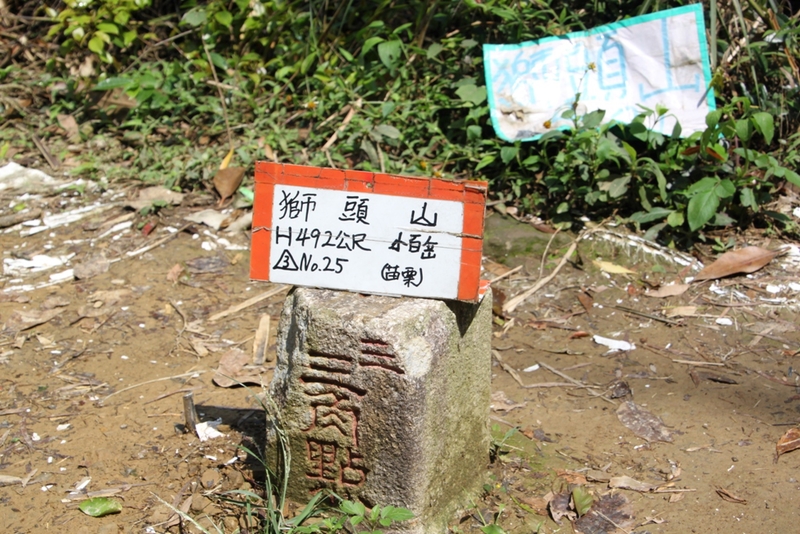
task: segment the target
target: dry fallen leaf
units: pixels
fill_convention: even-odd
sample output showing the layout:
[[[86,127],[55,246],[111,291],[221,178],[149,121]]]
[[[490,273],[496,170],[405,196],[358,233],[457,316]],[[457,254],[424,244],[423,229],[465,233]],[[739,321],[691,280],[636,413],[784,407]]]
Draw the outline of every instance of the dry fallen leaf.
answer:
[[[221,356],[219,365],[213,378],[213,382],[218,386],[226,388],[242,384],[260,384],[261,380],[259,369],[246,368],[246,364],[249,362],[250,358],[245,352],[236,348],[229,350]]]
[[[72,143],[80,142],[80,134],[78,125],[73,116],[65,114],[57,114],[57,120],[60,127],[65,131],[67,139]]]
[[[726,252],[715,261],[703,269],[694,277],[694,281],[713,280],[740,273],[752,273],[760,269],[766,265],[774,258],[784,252],[781,250],[770,251],[759,247],[751,246],[738,250]]]
[[[524,407],[526,403],[516,403],[512,400],[508,398],[506,394],[502,391],[495,391],[491,396],[491,401],[490,408],[495,411],[502,411],[506,412],[518,408]]]
[[[571,493],[560,493],[554,495],[548,504],[548,507],[552,518],[557,524],[561,525],[561,518],[565,516],[568,521],[573,521],[577,519],[577,513],[573,510],[570,509]]]
[[[675,493],[671,494],[668,500],[669,503],[675,503],[679,502],[685,497],[685,493]]]
[[[66,310],[63,308],[56,308],[42,311],[36,310],[15,310],[8,319],[6,323],[6,328],[13,331],[22,331],[46,323]]]
[[[570,484],[587,485],[587,479],[583,474],[573,471],[558,469],[556,471],[557,476],[564,479]]]
[[[697,311],[697,306],[675,306],[677,307],[668,308],[663,311],[664,315],[668,318],[679,317],[683,317],[694,316]]]
[[[96,256],[92,256],[81,262],[74,265],[73,272],[75,279],[80,280],[85,280],[105,273],[109,271],[111,262],[103,256],[98,255]]]
[[[689,284],[673,284],[669,285],[665,285],[658,288],[660,289],[653,291],[645,291],[645,296],[657,298],[664,298],[673,296],[677,296],[682,294],[689,288]]]
[[[524,504],[531,508],[536,514],[541,515],[546,515],[549,502],[548,496],[538,497],[529,497],[522,495],[519,496],[519,501]]]
[[[177,282],[181,275],[184,269],[180,263],[176,263],[173,267],[172,266],[167,274],[167,280],[173,283],[177,283]]]
[[[581,291],[577,293],[577,297],[580,302],[588,314],[591,314],[593,306],[593,300],[591,296],[584,292]]]
[[[227,167],[218,171],[213,179],[214,186],[221,198],[221,202],[232,196],[238,189],[242,181],[246,169],[242,167]]]
[[[739,504],[747,504],[747,500],[739,497],[733,494],[727,490],[720,487],[715,488],[717,494],[725,501],[734,503]]]
[[[791,428],[780,438],[776,445],[777,458],[786,453],[800,448],[800,428]]]
[[[185,195],[182,193],[176,192],[162,186],[153,186],[141,190],[138,195],[138,199],[126,202],[126,206],[136,210],[140,210],[147,207],[151,206],[156,202],[163,202],[167,204],[176,205],[181,204]]]
[[[600,260],[592,260],[595,265],[600,269],[605,272],[613,274],[636,274],[636,272],[621,266],[606,261]]]
[[[636,524],[633,506],[623,494],[615,492],[601,496],[592,506],[588,512],[572,524],[574,531],[580,534],[612,534],[622,531],[629,532]]]
[[[609,487],[612,488],[626,489],[644,493],[648,493],[653,491],[659,486],[639,481],[629,476],[619,476],[617,477],[612,477],[609,481]]]
[[[621,423],[633,432],[639,437],[649,442],[656,441],[672,442],[673,439],[670,432],[666,427],[660,418],[631,401],[626,401],[620,405],[617,411],[617,416]]]

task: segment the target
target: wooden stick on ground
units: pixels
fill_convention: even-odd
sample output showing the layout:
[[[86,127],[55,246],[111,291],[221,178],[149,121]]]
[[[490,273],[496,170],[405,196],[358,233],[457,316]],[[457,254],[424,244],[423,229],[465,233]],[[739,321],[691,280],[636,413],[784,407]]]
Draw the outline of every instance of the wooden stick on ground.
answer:
[[[324,152],[331,148],[338,138],[339,133],[344,131],[349,123],[353,118],[358,109],[360,109],[362,105],[362,99],[359,98],[350,108],[350,109],[340,125],[323,146],[321,150]]]
[[[526,387],[521,380],[516,370],[512,367],[504,362],[498,351],[492,349],[492,355],[498,362],[505,371],[509,373],[512,377],[520,386],[524,388]]]
[[[492,284],[508,277],[509,277],[522,269],[522,267],[524,266],[520,265],[490,280],[490,284]]]
[[[526,300],[536,292],[549,283],[556,276],[576,250],[578,243],[588,232],[583,232],[570,245],[566,253],[561,259],[559,263],[551,273],[544,278],[539,280],[535,285],[522,293],[512,298],[505,302],[502,308],[503,313],[507,314],[513,312],[517,306]]]
[[[204,370],[198,370],[194,371],[191,371],[177,375],[169,376],[146,381],[126,387],[111,393],[98,402],[102,404],[111,397],[115,395],[141,386],[161,381],[172,380],[182,378],[188,378],[207,372]]]
[[[173,233],[167,235],[146,246],[136,250],[127,252],[125,256],[132,257],[138,256],[163,244],[175,238],[191,226],[192,223],[188,223]],[[120,260],[122,258],[117,258],[110,261],[113,263]]]
[[[228,309],[209,317],[208,321],[213,322],[238,312],[271,297],[289,289],[291,287],[287,285],[279,285],[263,293],[255,296],[239,304],[229,307]]]
[[[185,427],[188,432],[192,434],[196,434],[197,425],[199,421],[193,396],[193,392],[189,392],[183,395],[183,402],[185,423]]]

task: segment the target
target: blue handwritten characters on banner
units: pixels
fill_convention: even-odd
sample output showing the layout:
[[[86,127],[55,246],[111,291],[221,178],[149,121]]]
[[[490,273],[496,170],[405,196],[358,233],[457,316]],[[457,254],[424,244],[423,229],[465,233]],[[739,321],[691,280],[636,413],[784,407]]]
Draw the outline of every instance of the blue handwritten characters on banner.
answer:
[[[599,88],[605,92],[605,100],[610,100],[614,98],[624,99],[627,94],[627,64],[623,48],[619,42],[613,38],[616,32],[599,35],[597,39],[602,42],[595,64],[597,65],[598,83]]]

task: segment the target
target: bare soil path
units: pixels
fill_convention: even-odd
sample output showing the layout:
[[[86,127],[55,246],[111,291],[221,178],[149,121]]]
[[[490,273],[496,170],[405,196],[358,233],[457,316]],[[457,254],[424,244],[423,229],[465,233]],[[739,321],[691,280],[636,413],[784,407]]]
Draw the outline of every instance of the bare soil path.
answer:
[[[180,205],[144,220],[125,206],[128,190],[84,191],[74,188],[58,194],[25,196],[26,207],[54,214],[76,213],[81,218],[34,233],[33,226],[14,226],[0,234],[4,265],[0,298],[0,532],[178,532],[177,519],[164,501],[231,532],[246,526],[239,510],[215,498],[226,490],[259,488],[264,475],[237,447],[258,448],[264,415],[252,397],[261,388],[219,387],[212,379],[222,356],[236,349],[252,354],[253,337],[263,314],[273,319],[268,354],[275,355],[274,332],[285,294],[284,290],[214,321],[212,317],[275,287],[248,280],[248,233],[225,234],[184,218],[211,205],[212,199],[185,197]],[[686,276],[679,263],[597,238],[578,245],[578,261],[569,261],[553,280],[513,312],[496,316],[492,424],[499,439],[512,427],[519,430],[499,447],[495,463],[487,463],[487,492],[475,508],[454,519],[452,531],[473,531],[500,510],[498,523],[510,532],[571,532],[569,521],[553,522],[544,496],[586,487],[607,517],[575,525],[585,532],[629,532],[794,532],[798,521],[798,453],[787,452],[776,461],[776,443],[800,418],[795,368],[798,347],[796,270],[777,260],[755,274],[692,286],[682,296],[646,298],[645,288]],[[487,278],[492,278],[519,264],[523,268],[494,284],[498,307],[539,280],[541,258],[549,237],[495,215],[488,219]],[[182,396],[191,390],[203,420],[221,418],[222,437],[203,442],[183,430]],[[76,508],[87,495],[113,495],[123,502],[122,513],[95,520]],[[544,274],[559,262],[571,239],[558,235],[548,250]],[[626,417],[640,422],[670,441],[646,441],[622,423]],[[596,335],[636,345],[633,349],[611,353],[592,338]],[[11,214],[22,193],[5,189],[0,216]],[[591,261],[599,258],[637,272],[629,275],[605,272]],[[271,362],[242,371],[269,383]],[[611,483],[628,487],[637,482],[639,491],[620,488],[605,496]],[[146,236],[139,222],[158,222]],[[677,306],[693,306],[667,318]]]

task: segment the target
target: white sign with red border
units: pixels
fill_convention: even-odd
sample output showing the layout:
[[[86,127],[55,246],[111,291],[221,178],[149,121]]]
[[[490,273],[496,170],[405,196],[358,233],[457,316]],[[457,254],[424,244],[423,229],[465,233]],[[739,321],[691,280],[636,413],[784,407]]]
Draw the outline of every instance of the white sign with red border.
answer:
[[[251,277],[272,282],[380,294],[474,301],[479,298],[483,220],[486,192],[486,182],[451,182],[433,179],[404,177],[373,173],[259,162],[256,168],[256,197],[254,211]]]

